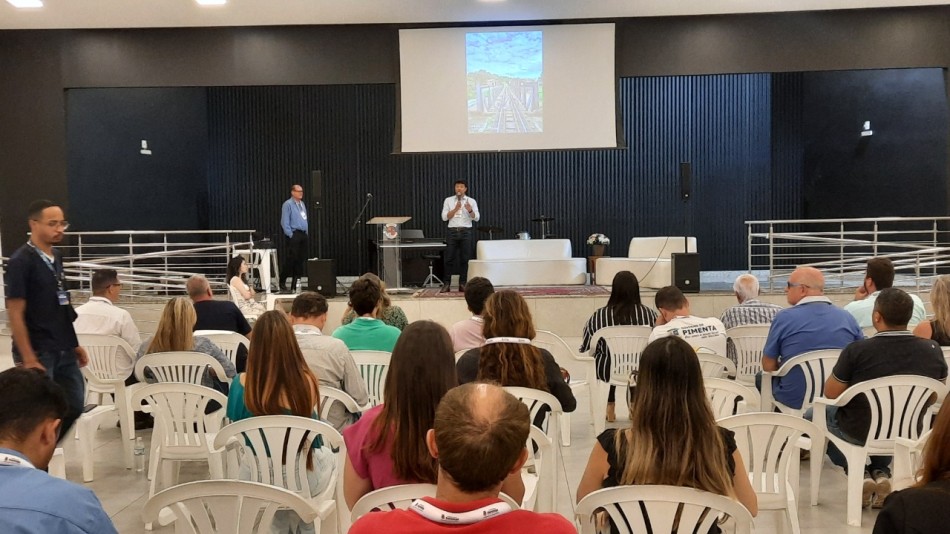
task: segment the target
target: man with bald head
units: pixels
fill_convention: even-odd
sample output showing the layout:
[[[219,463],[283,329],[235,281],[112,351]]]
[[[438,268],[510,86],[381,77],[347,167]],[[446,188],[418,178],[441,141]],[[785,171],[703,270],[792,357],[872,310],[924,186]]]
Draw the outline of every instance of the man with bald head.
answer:
[[[307,209],[303,199],[304,192],[302,186],[294,183],[291,188],[291,197],[283,203],[281,211],[281,227],[286,239],[285,257],[283,265],[281,287],[283,291],[293,292],[304,271],[304,263],[307,257],[308,229],[309,231]],[[292,280],[289,288],[286,284],[287,277]]]
[[[824,349],[842,349],[850,343],[864,338],[862,331],[851,314],[833,305],[824,294],[824,277],[820,271],[812,267],[799,267],[790,275],[786,288],[787,301],[792,307],[780,311],[773,320],[763,352],[762,367],[764,371],[774,371],[790,359],[807,352]],[[800,408],[803,401],[805,385],[804,375],[800,369],[795,369],[783,378],[773,378],[772,390],[775,400],[791,408]]]
[[[543,532],[547,534],[576,533],[574,526],[559,514],[540,514],[525,510],[514,510],[497,496],[508,477],[518,477],[529,454],[525,446],[530,427],[529,412],[522,402],[498,386],[481,383],[470,383],[450,390],[441,400],[436,411],[434,427],[427,432],[426,441],[429,452],[439,463],[436,495],[415,500],[408,510],[369,513],[354,523],[349,534],[400,533],[436,533],[449,532],[466,534],[479,533]]]

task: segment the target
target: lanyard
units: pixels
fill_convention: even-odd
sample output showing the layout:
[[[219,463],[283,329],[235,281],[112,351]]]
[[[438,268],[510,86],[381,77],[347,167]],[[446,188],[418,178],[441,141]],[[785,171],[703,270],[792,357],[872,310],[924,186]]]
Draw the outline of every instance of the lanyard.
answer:
[[[473,510],[458,513],[448,512],[439,508],[436,506],[421,499],[416,499],[412,503],[409,509],[428,519],[435,522],[445,524],[470,524],[502,515],[512,511],[511,505],[502,501],[495,503]]]
[[[25,459],[18,456],[4,453],[0,453],[0,466],[7,466],[22,467],[26,468],[35,469],[32,463]]]
[[[485,345],[500,343],[530,344],[531,344],[531,340],[526,338],[512,337],[496,337],[490,338],[485,340]]]
[[[49,269],[52,272],[57,283],[58,290],[63,292],[64,287],[60,272],[56,268],[54,262],[51,262],[45,253],[39,250],[31,241],[27,241],[27,245],[31,247],[38,256],[42,259],[44,263]],[[55,262],[55,255],[54,260]]]
[[[484,318],[476,315],[471,317],[471,320],[476,322],[480,324],[483,324],[484,322]]]

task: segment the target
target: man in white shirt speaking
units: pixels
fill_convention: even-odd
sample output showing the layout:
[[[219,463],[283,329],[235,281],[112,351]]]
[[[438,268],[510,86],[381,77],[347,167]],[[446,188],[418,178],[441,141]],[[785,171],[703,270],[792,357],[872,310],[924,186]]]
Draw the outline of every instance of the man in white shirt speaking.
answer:
[[[129,312],[115,305],[120,296],[121,284],[116,270],[110,269],[100,269],[93,272],[91,280],[93,296],[84,304],[76,308],[77,319],[72,323],[77,334],[92,334],[117,336],[128,342],[134,352],[125,358],[120,358],[117,363],[120,371],[130,370],[134,364],[134,356],[141,344],[140,334]]]
[[[463,180],[456,180],[454,186],[455,194],[444,200],[441,214],[442,220],[448,222],[448,230],[445,253],[446,280],[441,292],[448,292],[451,278],[453,274],[459,274],[460,291],[464,291],[464,285],[467,280],[468,264],[471,257],[473,239],[472,232],[472,223],[481,219],[476,200],[467,196],[467,182]]]

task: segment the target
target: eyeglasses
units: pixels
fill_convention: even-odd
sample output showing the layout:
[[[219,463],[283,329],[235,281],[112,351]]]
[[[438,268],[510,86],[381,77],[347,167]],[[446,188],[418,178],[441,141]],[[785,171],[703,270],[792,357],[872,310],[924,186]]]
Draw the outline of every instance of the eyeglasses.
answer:
[[[293,189],[292,192],[301,192],[302,194],[303,190],[304,189]]]
[[[799,283],[787,282],[787,288],[789,289],[795,287],[811,288],[811,286],[801,283]]]
[[[46,226],[53,229],[60,227],[64,230],[68,229],[70,225],[69,221],[62,220],[64,221],[57,221],[53,220],[53,221],[42,222],[38,220],[34,219],[38,223]]]

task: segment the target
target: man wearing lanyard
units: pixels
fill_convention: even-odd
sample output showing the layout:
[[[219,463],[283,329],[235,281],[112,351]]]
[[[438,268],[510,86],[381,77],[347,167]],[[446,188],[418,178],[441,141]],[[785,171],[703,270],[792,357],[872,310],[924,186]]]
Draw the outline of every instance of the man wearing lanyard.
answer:
[[[23,367],[40,369],[63,388],[68,404],[68,410],[60,427],[61,435],[65,435],[82,412],[85,397],[84,382],[80,369],[88,360],[85,350],[80,347],[72,324],[77,316],[71,304],[69,293],[66,289],[61,255],[52,247],[61,241],[68,226],[61,208],[48,200],[37,200],[30,205],[28,212],[31,235],[29,241],[15,252],[8,261],[6,301],[13,341],[12,353],[15,363]]]
[[[36,369],[13,368],[0,373],[0,447],[0,532],[28,532],[66,534],[115,534],[116,529],[95,495],[90,489],[50,475],[45,472],[56,448],[58,434],[67,405],[62,389]]]
[[[467,183],[463,180],[456,180],[454,185],[455,195],[449,197],[444,200],[441,214],[442,220],[448,222],[448,234],[446,239],[445,260],[447,272],[447,280],[441,291],[448,292],[452,274],[459,274],[460,290],[464,292],[464,286],[467,279],[468,263],[471,257],[472,241],[472,223],[480,220],[480,215],[476,201],[466,195],[467,191]]]
[[[296,184],[292,186],[291,197],[282,204],[281,223],[282,230],[288,241],[287,253],[283,267],[283,276],[281,284],[283,290],[293,292],[303,272],[303,263],[307,256],[308,221],[307,210],[303,200],[303,187]],[[288,276],[292,281],[288,290],[285,282]]]

